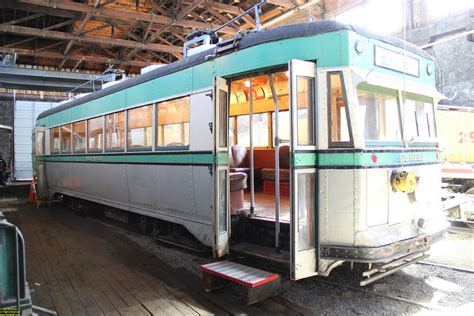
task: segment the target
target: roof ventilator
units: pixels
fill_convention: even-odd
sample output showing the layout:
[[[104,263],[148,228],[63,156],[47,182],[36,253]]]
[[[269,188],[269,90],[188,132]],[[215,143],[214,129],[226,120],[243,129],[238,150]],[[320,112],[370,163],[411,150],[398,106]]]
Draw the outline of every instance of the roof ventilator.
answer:
[[[213,52],[209,57],[215,57],[216,54],[229,49],[235,48],[241,37],[235,37],[219,43],[219,39],[217,35],[217,32],[243,17],[253,11],[255,15],[256,29],[258,32],[261,28],[260,17],[261,11],[261,7],[267,0],[261,0],[261,1],[234,18],[225,23],[217,28],[209,30],[197,30],[186,36],[187,42],[184,43],[183,48],[183,58],[185,58],[202,52],[214,48],[217,46],[220,47]],[[190,47],[196,44],[196,47],[190,48]]]

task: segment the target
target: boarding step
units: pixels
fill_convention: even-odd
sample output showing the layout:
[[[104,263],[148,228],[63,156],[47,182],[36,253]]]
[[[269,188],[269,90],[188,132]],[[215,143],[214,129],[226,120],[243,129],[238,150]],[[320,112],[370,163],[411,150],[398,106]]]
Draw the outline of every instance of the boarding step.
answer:
[[[224,287],[233,283],[237,285],[239,297],[242,302],[248,305],[256,303],[274,295],[278,294],[281,288],[281,279],[280,275],[255,268],[234,262],[226,260],[201,265],[201,269],[203,276],[203,286],[206,291],[212,291]]]

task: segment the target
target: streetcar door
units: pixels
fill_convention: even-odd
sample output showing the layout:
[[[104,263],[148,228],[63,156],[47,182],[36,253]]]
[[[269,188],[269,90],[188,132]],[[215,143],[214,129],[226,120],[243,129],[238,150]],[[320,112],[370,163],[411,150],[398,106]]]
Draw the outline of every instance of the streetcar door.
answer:
[[[213,223],[214,233],[214,242],[213,253],[215,257],[220,257],[229,253],[230,227],[230,220],[229,193],[230,189],[228,157],[229,150],[228,139],[228,129],[229,87],[225,79],[219,77],[215,77],[213,98],[214,102],[215,115],[214,120],[214,126],[210,128],[214,130],[215,152],[215,160],[213,173],[214,177],[214,219]]]
[[[290,259],[291,279],[296,280],[316,275],[318,270],[318,263],[319,245],[317,224],[318,224],[316,201],[317,194],[316,181],[316,73],[316,63],[297,60],[289,60],[289,76],[291,134],[290,149],[291,153],[290,174],[291,195],[290,236],[290,248],[291,252]]]

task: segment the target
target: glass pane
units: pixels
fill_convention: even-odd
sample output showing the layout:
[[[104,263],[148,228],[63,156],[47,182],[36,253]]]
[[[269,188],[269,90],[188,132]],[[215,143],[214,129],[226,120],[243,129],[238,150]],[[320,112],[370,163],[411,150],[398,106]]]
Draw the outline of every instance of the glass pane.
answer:
[[[124,149],[125,145],[125,113],[123,110],[122,112],[114,113],[106,116],[106,150],[117,150]]]
[[[219,196],[218,202],[219,212],[219,232],[222,233],[227,231],[227,175],[227,170],[219,170],[218,188]]]
[[[235,117],[229,117],[229,143],[231,146],[235,144],[235,133],[234,129],[235,125]]]
[[[151,148],[152,146],[153,115],[153,105],[148,105],[134,109],[128,111],[128,148],[134,149],[135,148]]]
[[[157,140],[157,146],[162,147],[174,147],[189,146],[189,124],[190,120],[189,97],[182,98],[164,102],[158,104],[157,115],[158,119]]]
[[[39,156],[44,155],[44,147],[45,137],[45,133],[41,131],[40,131],[36,133],[36,155]]]
[[[432,138],[436,137],[436,130],[435,126],[433,108],[433,104],[425,102],[406,99],[404,107],[404,127],[405,139],[408,141],[413,140],[416,138]]]
[[[253,114],[253,143],[254,147],[268,147],[268,113],[260,113],[258,114]],[[237,143],[244,146],[249,147],[250,145],[250,127],[249,129],[250,115],[242,115],[237,117]]]
[[[297,141],[298,145],[315,145],[314,112],[314,99],[313,78],[297,76],[297,82],[296,86],[297,92],[297,115]]]
[[[103,148],[103,123],[104,117],[102,116],[100,117],[88,120],[88,149],[92,151],[96,151],[104,149]]]
[[[290,118],[289,111],[279,111],[279,136],[280,140],[290,140]],[[272,123],[273,129],[272,142],[273,146],[275,146],[274,142],[275,134],[275,112],[273,112],[272,115]]]
[[[228,131],[227,121],[228,115],[227,96],[227,92],[222,90],[219,90],[219,104],[220,108],[219,113],[220,117],[219,118],[220,127],[219,134],[219,147],[222,148],[229,146],[227,145],[228,137],[227,138]]]
[[[59,127],[55,127],[51,129],[50,130],[50,149],[51,153],[58,153],[60,149],[60,148]]]
[[[348,124],[348,119],[346,113],[346,105],[344,97],[341,76],[340,74],[330,74],[330,79],[329,81],[330,85],[329,89],[330,93],[330,115],[331,119],[330,138],[332,142],[349,142],[350,138]]]
[[[61,152],[64,153],[70,153],[71,151],[71,126],[70,124],[68,125],[61,126]]]
[[[84,121],[79,122],[73,123],[73,151],[76,152],[81,152],[85,151],[85,147],[86,143],[85,138],[86,140],[85,124],[87,123]]]
[[[298,197],[297,201],[298,223],[298,251],[309,249],[315,247],[315,196],[316,192],[315,187],[315,173],[306,173],[304,174],[298,174],[297,178],[298,180],[297,186]]]
[[[357,90],[359,107],[357,108],[358,118],[364,128],[364,136],[366,141],[400,141],[402,140],[398,107],[398,101],[396,97],[379,93],[370,92],[363,90]]]

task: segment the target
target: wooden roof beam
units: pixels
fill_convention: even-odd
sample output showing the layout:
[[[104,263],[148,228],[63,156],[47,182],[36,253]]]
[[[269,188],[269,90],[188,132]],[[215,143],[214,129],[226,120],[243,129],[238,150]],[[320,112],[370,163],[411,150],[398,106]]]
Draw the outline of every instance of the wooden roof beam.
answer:
[[[126,47],[134,49],[136,48],[168,53],[178,53],[182,51],[181,47],[152,43],[146,44],[134,41],[114,38],[102,37],[97,36],[77,35],[67,33],[26,27],[11,25],[0,25],[0,32],[4,32],[13,34],[31,36],[49,38],[60,40],[73,40],[96,44]]]
[[[128,21],[133,20],[159,24],[169,25],[169,24],[177,26],[198,29],[213,29],[222,26],[213,24],[194,21],[183,19],[176,19],[166,16],[140,12],[135,12],[113,9],[105,7],[94,8],[94,7],[87,4],[75,2],[70,2],[55,0],[17,0],[18,3],[26,4],[56,9],[68,10],[80,13],[90,13],[96,16],[105,16],[110,18]],[[237,29],[227,27],[221,30],[222,33],[233,34],[237,32]]]

